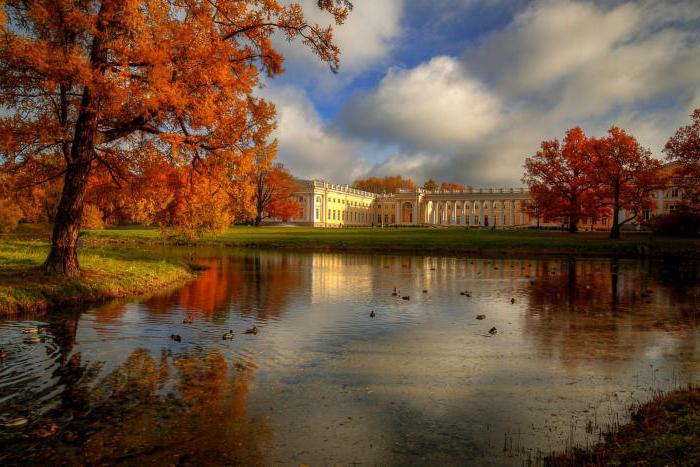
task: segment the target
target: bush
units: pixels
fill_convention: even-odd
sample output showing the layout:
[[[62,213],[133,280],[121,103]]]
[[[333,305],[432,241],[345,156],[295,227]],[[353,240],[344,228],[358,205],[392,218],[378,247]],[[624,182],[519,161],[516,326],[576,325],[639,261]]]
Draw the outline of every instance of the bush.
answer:
[[[10,200],[0,200],[0,232],[5,233],[13,231],[17,226],[23,215],[22,211],[18,205]]]
[[[105,225],[102,213],[100,209],[96,206],[92,204],[87,204],[84,208],[81,221],[81,228],[88,230],[100,230],[104,229]]]
[[[700,230],[700,215],[689,211],[679,211],[666,215],[656,216],[652,219],[651,226],[653,232],[660,235],[681,236],[686,237],[697,236]]]

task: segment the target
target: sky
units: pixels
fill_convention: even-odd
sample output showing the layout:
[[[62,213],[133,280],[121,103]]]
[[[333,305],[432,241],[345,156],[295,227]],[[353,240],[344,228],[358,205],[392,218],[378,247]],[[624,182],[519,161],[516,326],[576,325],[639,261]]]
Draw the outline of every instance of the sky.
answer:
[[[354,0],[354,8],[345,24],[336,28],[336,39],[341,51],[341,69],[336,75],[300,44],[278,41],[285,58],[285,74],[264,82],[258,93],[277,105],[278,125],[274,135],[279,141],[278,159],[300,178],[317,178],[344,184],[369,176],[402,175],[421,183],[430,178],[481,187],[520,187],[524,160],[536,152],[541,141],[562,137],[567,128],[581,126],[588,134],[602,136],[612,124],[623,127],[661,159],[663,145],[678,127],[689,122],[689,114],[700,105],[700,1],[438,0]],[[318,24],[331,24],[331,17],[315,8],[315,0],[295,0],[303,4],[309,18]]]

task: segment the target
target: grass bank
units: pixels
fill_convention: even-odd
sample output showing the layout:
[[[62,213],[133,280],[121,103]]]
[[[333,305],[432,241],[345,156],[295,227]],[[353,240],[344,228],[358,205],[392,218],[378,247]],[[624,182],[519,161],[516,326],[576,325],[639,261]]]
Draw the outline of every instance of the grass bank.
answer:
[[[590,449],[575,449],[570,452],[546,458],[544,464],[556,467],[573,466],[634,465],[656,465],[693,466],[700,465],[700,387],[690,387],[658,395],[653,400],[633,408],[630,423],[622,426],[607,435],[605,441]]]
[[[454,254],[566,254],[625,257],[673,255],[700,258],[700,240],[658,237],[653,238],[643,233],[626,233],[623,239],[614,241],[608,239],[606,233],[583,233],[572,234],[551,231],[521,230],[496,231],[476,229],[450,228],[377,228],[319,229],[295,227],[234,227],[217,236],[206,236],[196,243],[238,247],[327,251],[368,251],[398,253],[407,252]],[[120,227],[97,231],[86,231],[83,238],[91,244],[117,243],[163,243],[157,229],[138,227]]]
[[[92,247],[80,248],[79,257],[83,273],[79,279],[70,280],[44,274],[39,269],[48,252],[48,243],[40,240],[12,240],[2,239],[0,243],[0,316],[25,312],[39,312],[57,306],[97,302],[108,299],[140,295],[182,283],[194,276],[192,269],[187,263],[174,260],[165,261],[153,254],[140,249],[124,247]]]

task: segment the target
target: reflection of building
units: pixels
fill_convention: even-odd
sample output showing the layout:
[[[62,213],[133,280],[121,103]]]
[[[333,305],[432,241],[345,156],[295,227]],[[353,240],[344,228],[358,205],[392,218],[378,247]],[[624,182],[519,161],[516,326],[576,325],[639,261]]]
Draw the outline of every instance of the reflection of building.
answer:
[[[313,180],[300,182],[300,190],[295,194],[302,206],[301,216],[295,222],[304,225],[324,227],[388,225],[434,225],[515,227],[529,225],[532,221],[525,207],[529,195],[526,189],[472,189],[468,191],[442,191],[430,192],[420,189],[415,191],[381,195],[358,190],[348,186]]]
[[[464,191],[427,191],[419,188],[415,191],[392,194],[377,194],[355,189],[349,186],[315,180],[299,181],[299,190],[295,194],[302,207],[300,216],[293,223],[317,227],[427,225],[462,226],[509,228],[525,227],[537,224],[537,219],[528,212],[527,205],[530,199],[529,190],[522,188],[492,188],[468,189]],[[620,223],[634,217],[630,224],[635,225],[649,221],[652,216],[672,213],[683,200],[683,194],[674,175],[676,164],[665,164],[659,175],[670,180],[666,187],[653,191],[650,195],[652,205],[637,216],[623,208],[620,212]],[[596,219],[581,219],[580,228],[593,228],[597,230],[607,230],[611,227],[609,217],[604,215]],[[548,225],[560,225],[558,221]]]

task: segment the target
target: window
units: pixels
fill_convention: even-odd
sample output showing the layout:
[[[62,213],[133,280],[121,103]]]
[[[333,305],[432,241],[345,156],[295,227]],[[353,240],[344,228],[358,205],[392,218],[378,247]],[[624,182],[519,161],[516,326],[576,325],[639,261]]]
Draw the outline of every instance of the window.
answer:
[[[678,194],[679,194],[678,188],[673,188],[671,192],[671,197],[674,198],[678,198]]]
[[[304,202],[304,200],[303,196],[299,196],[299,202],[302,203]]]
[[[388,216],[386,213],[384,216],[384,223],[387,224],[388,224]]]
[[[381,224],[382,220],[382,218],[381,214],[377,216],[377,222]]]
[[[327,218],[330,220],[332,217],[332,210],[328,209]]]
[[[644,208],[643,211],[643,219],[644,221],[648,221],[650,218],[650,213],[649,208]]]
[[[393,213],[391,216],[391,222],[392,224],[395,223],[395,216]]]
[[[602,219],[602,224],[603,226],[607,226],[607,219],[608,218],[604,217]]]
[[[320,216],[320,209],[318,208],[316,208],[315,215],[316,220],[319,220]]]

